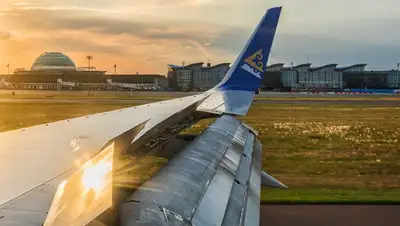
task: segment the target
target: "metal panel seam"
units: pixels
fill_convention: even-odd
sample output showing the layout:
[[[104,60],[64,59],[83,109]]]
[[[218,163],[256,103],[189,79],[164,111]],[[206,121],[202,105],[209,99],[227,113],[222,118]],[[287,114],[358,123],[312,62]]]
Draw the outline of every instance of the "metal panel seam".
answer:
[[[222,224],[227,226],[232,224],[232,220],[233,222],[243,226],[244,220],[244,216],[247,199],[248,193],[248,185],[250,177],[252,161],[252,153],[253,155],[255,137],[253,133],[248,133],[248,135],[244,147],[243,153],[242,153],[234,183],[231,190],[231,195],[229,199]],[[240,211],[240,213],[235,213],[236,211]],[[241,208],[239,210],[236,208]],[[240,207],[238,205],[242,205]]]
[[[222,156],[222,157],[217,165],[217,169],[213,172],[213,174],[211,178],[208,182],[206,187],[203,193],[198,201],[195,205],[194,211],[190,219],[190,221],[192,221],[195,214],[197,210],[197,208],[199,204],[203,199],[211,183],[212,179],[215,175],[218,169],[218,168],[223,161],[223,159],[231,145],[233,140],[234,140],[235,136],[238,132],[240,127],[241,127],[241,125],[240,123],[236,129],[235,135],[234,133],[230,141],[230,143],[225,150],[223,155]],[[233,119],[237,121],[239,121],[238,120],[231,116],[222,116],[225,117],[231,118]],[[218,127],[213,127],[216,128]]]

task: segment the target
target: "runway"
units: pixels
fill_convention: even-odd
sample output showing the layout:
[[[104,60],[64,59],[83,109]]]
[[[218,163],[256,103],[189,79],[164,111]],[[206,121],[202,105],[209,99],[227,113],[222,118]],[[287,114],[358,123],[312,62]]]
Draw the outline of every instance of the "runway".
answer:
[[[349,225],[366,226],[395,226],[399,225],[399,219],[400,205],[320,205],[262,205],[260,209],[260,225],[263,226],[277,225],[282,226],[339,226]]]

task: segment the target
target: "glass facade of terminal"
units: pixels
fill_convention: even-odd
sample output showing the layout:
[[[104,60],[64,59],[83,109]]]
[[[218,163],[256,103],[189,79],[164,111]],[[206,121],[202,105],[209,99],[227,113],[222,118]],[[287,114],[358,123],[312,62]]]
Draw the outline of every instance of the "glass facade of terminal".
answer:
[[[168,75],[170,87],[172,90],[187,91],[193,90],[200,91],[209,89],[215,86],[222,80],[229,69],[229,64],[219,64],[211,67],[211,65],[207,65],[207,67],[203,67],[203,63],[197,63],[184,66],[169,65],[168,70]]]

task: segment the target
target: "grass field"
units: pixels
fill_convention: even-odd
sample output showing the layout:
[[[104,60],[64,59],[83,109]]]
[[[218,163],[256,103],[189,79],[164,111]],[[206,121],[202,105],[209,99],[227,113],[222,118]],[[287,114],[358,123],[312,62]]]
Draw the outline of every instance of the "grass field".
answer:
[[[114,91],[113,92],[107,91],[92,91],[89,96],[87,91],[43,91],[21,90],[14,91],[15,95],[12,95],[12,90],[0,90],[0,99],[56,99],[60,98],[71,99],[104,99],[135,100],[140,100],[157,101],[197,94],[197,92],[144,92]],[[256,100],[293,100],[322,101],[320,100],[329,101],[338,101],[340,100],[357,101],[361,100],[366,101],[374,101],[378,100],[387,101],[400,101],[400,95],[333,95],[299,95],[291,94],[279,95],[275,93],[263,94],[263,93],[255,97]]]
[[[117,109],[125,107],[132,106],[132,104],[94,103],[71,104],[67,103],[0,103],[0,132],[27,127],[44,123],[57,121],[80,116]]]
[[[350,201],[378,202],[393,201],[400,201],[400,141],[400,109],[395,107],[377,108],[372,107],[324,106],[309,107],[293,106],[259,106],[255,105],[245,120],[261,133],[259,138],[263,145],[263,168],[268,171],[290,187],[289,191],[263,190],[262,200],[279,201],[339,201],[343,202]]]
[[[355,202],[375,203],[400,202],[400,108],[392,107],[330,106],[303,106],[254,104],[249,113],[243,120],[252,125],[260,134],[259,138],[263,145],[263,168],[288,186],[289,190],[262,189],[262,201],[269,202]],[[54,103],[0,103],[0,131],[5,131],[43,123],[131,106],[133,104],[109,103],[84,103],[80,104]],[[192,132],[200,132],[211,120],[207,120],[199,123],[188,131]]]
[[[342,203],[400,203],[400,107],[388,107],[310,106],[270,105],[254,104],[249,113],[243,120],[253,126],[260,134],[259,138],[263,146],[263,168],[291,188],[286,190],[262,189],[262,200],[266,202],[284,202],[311,203],[315,202]],[[192,128],[190,132],[200,132],[210,121],[205,121]]]

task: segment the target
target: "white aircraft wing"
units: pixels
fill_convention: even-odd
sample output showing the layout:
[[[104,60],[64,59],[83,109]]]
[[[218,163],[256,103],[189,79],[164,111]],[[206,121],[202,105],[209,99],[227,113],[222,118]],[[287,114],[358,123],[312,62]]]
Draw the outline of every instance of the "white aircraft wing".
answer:
[[[268,10],[243,50],[223,80],[214,88],[202,94],[92,115],[1,133],[0,140],[0,225],[83,225],[91,221],[111,205],[110,197],[114,157],[141,147],[145,148],[163,131],[195,114],[203,113],[218,115],[245,115],[251,105],[255,92],[261,84],[281,11],[281,7]],[[260,189],[254,189],[257,194],[253,197],[258,197]],[[233,199],[237,196],[232,192],[229,199]],[[242,181],[249,181],[248,174]],[[247,128],[246,124],[241,124],[240,128]],[[275,186],[280,187],[280,185],[270,181]],[[172,196],[168,200],[174,201]],[[248,135],[251,139],[254,135]],[[230,143],[228,138],[226,144]]]
[[[32,201],[29,191],[38,192],[37,188],[42,189],[46,184],[52,187],[59,184],[63,179],[67,178],[66,174],[73,172],[101,151],[106,145],[125,133],[137,128],[136,133],[132,135],[129,144],[138,139],[164,120],[186,109],[207,97],[204,93],[201,95],[193,96],[122,109],[103,113],[86,116],[27,128],[6,132],[0,134],[0,226],[5,222],[10,225],[29,225],[44,219],[35,220],[29,223],[30,219],[20,218],[23,214],[38,214],[45,217],[55,193],[56,187],[49,192],[44,204],[42,199],[32,203],[17,198],[27,197],[27,201]],[[43,203],[45,211],[39,214],[36,208]],[[23,224],[21,224],[21,220],[27,220]],[[32,197],[36,199],[41,197]]]

